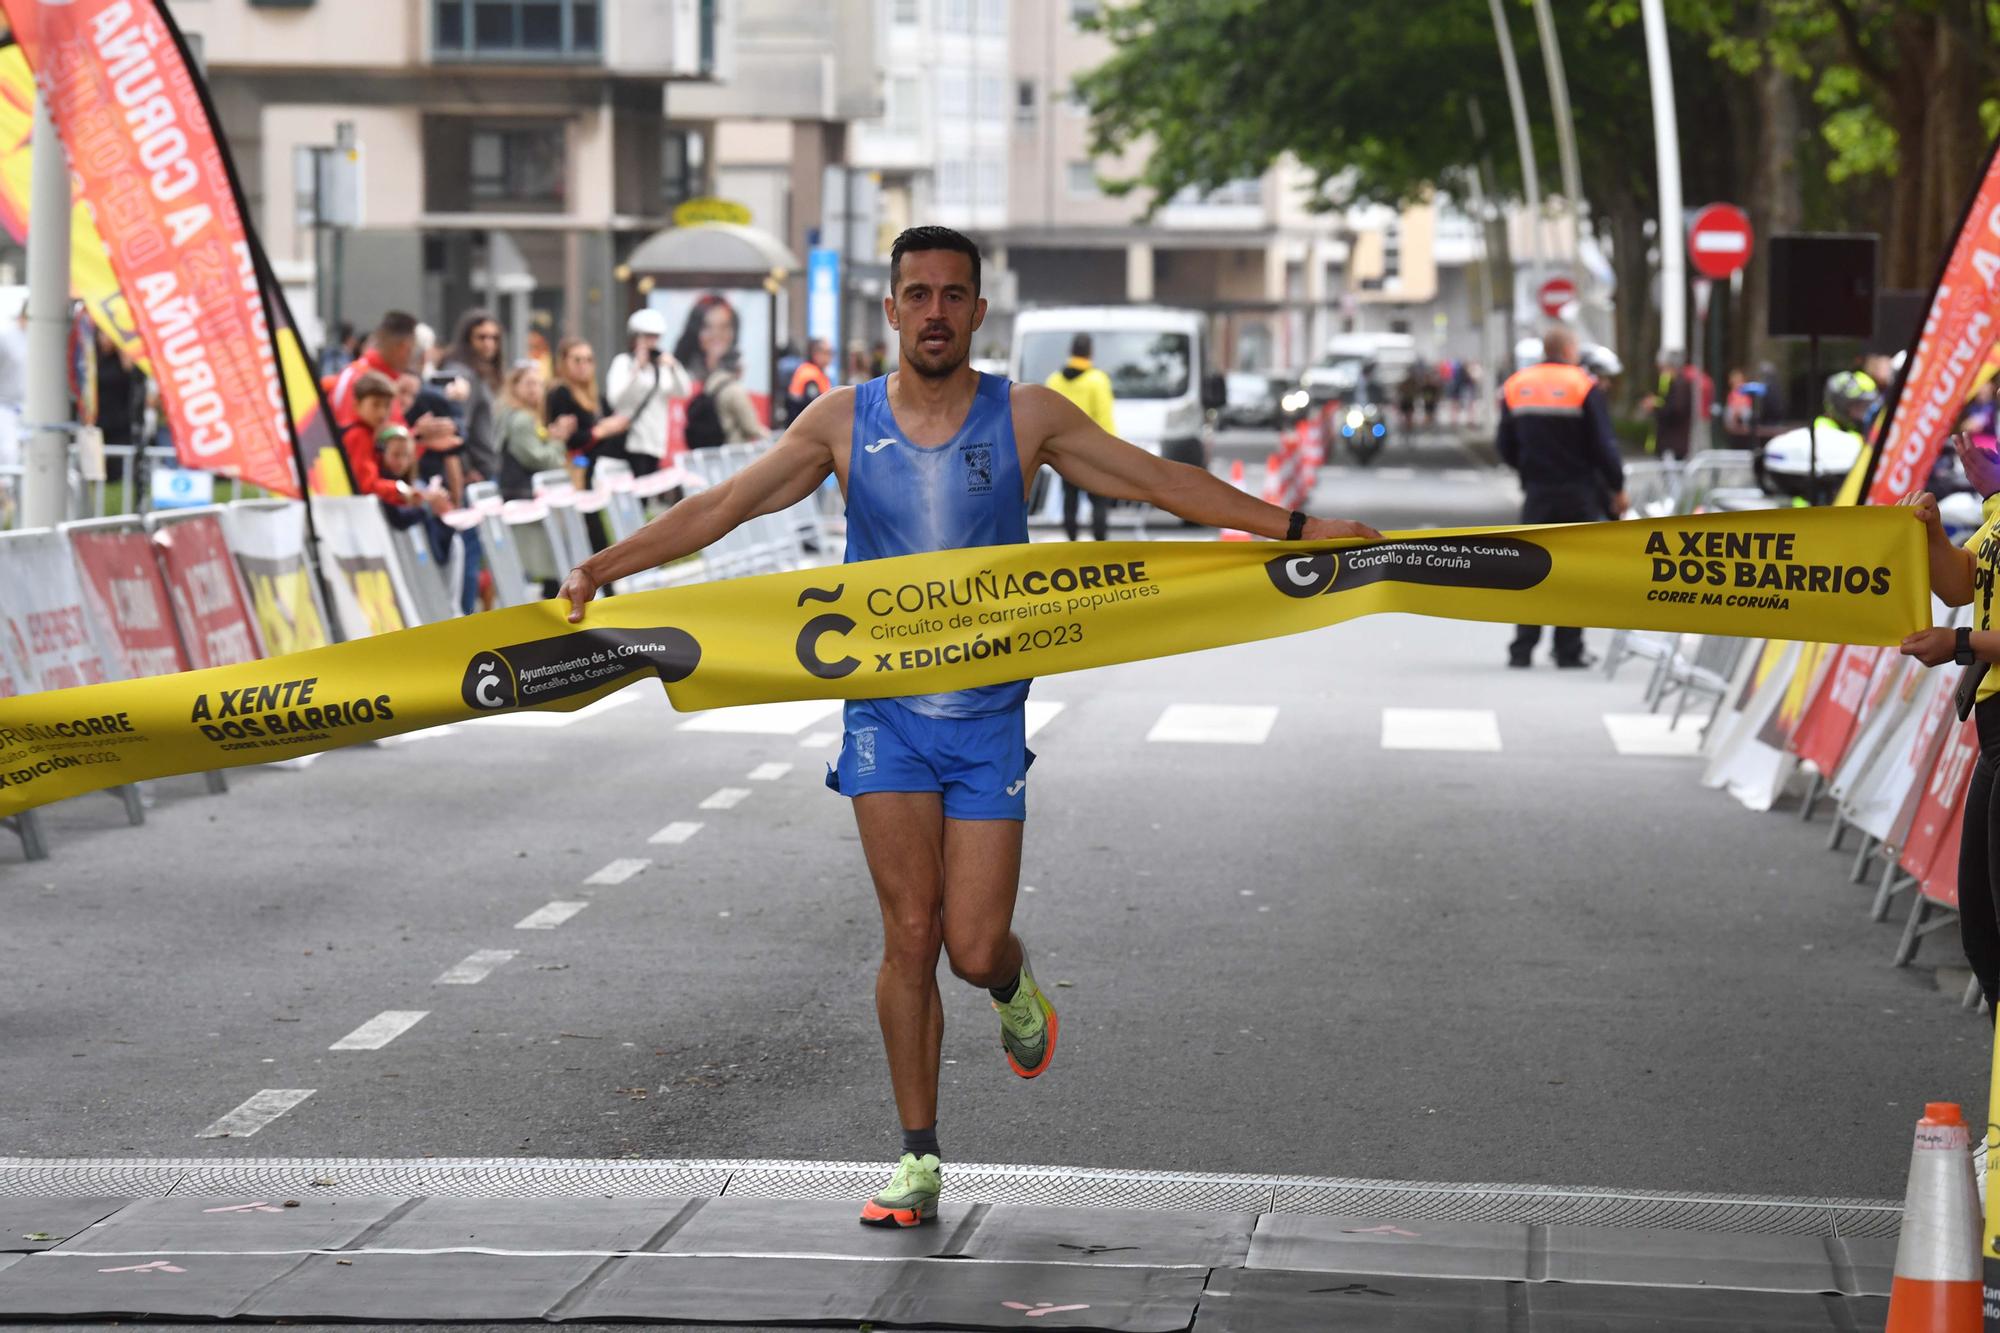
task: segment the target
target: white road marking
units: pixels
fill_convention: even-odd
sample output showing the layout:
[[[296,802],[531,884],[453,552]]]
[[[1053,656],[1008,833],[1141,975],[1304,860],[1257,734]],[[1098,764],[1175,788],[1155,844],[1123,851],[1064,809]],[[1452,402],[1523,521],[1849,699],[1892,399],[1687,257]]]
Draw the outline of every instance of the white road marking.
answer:
[[[1705,719],[1699,714],[1683,714],[1676,728],[1669,714],[1606,714],[1602,717],[1617,754],[1631,756],[1697,756],[1700,750]]]
[[[1261,744],[1267,740],[1278,713],[1277,707],[1261,706],[1174,704],[1165,709],[1146,736],[1148,742],[1180,742],[1234,744]]]
[[[329,1047],[332,1051],[380,1049],[424,1019],[430,1011],[385,1011],[365,1023]]]
[[[553,929],[575,916],[588,906],[588,902],[572,901],[554,901],[540,908],[516,924],[515,929]]]
[[[314,1094],[315,1089],[264,1089],[256,1093],[237,1107],[214,1122],[195,1137],[201,1138],[242,1138],[251,1136]]]
[[[483,980],[497,968],[518,956],[518,950],[480,950],[469,955],[437,978],[433,985],[465,985],[476,984]]]
[[[837,732],[819,731],[807,735],[800,743],[801,748],[816,749],[832,748],[838,744],[841,738],[841,733]]]
[[[1031,738],[1065,708],[1065,704],[1057,702],[1030,700],[1025,704],[1025,736]]]
[[[456,724],[443,724],[438,726],[392,736],[378,738],[377,744],[384,746],[397,746],[453,734]]]
[[[793,735],[841,711],[843,704],[841,700],[806,700],[715,709],[703,712],[680,725],[681,731],[783,735]]]
[[[619,858],[610,862],[582,881],[587,886],[614,886],[623,883],[647,868],[652,862],[647,858]]]
[[[529,711],[473,718],[459,725],[477,725],[503,727],[551,729],[565,728],[634,702],[640,697],[637,690],[626,690],[603,697],[572,712]]]
[[[726,810],[734,808],[751,794],[749,788],[723,787],[700,801],[698,808]]]
[[[659,845],[678,845],[686,842],[704,826],[701,822],[687,821],[674,821],[660,829],[649,838],[649,843]]]
[[[1479,482],[1487,479],[1493,475],[1489,469],[1453,468],[1444,470],[1440,475],[1444,481],[1456,483]]]
[[[1496,713],[1489,710],[1383,708],[1381,742],[1383,749],[1441,751],[1500,751],[1502,746]]]
[[[767,762],[759,765],[747,775],[749,781],[777,781],[786,776],[792,769],[793,764],[780,762]]]
[[[1373,475],[1379,479],[1387,481],[1409,481],[1416,479],[1417,473],[1416,468],[1406,467],[1385,467],[1373,470]]]

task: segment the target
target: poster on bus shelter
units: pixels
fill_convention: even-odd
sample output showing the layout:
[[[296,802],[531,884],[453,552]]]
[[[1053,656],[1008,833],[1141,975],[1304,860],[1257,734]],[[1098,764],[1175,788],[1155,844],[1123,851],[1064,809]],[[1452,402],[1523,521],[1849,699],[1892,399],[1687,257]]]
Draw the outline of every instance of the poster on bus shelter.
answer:
[[[741,360],[741,380],[752,397],[761,420],[769,424],[773,368],[771,353],[771,297],[761,288],[655,288],[648,296],[649,307],[660,312],[667,322],[666,348],[685,368],[698,387],[712,369],[733,351]],[[776,392],[782,393],[785,386],[776,386]]]

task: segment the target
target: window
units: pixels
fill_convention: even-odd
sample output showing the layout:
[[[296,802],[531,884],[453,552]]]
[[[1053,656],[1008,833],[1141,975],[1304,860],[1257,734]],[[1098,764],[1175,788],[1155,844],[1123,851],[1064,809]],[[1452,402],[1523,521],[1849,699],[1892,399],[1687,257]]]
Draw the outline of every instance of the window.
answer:
[[[595,59],[600,49],[600,0],[433,0],[433,49],[438,57],[513,60]]]
[[[972,0],[939,0],[937,24],[941,30],[956,33],[972,31],[973,25]]]
[[[1006,114],[1006,87],[1004,78],[997,74],[981,74],[979,81],[978,120],[989,122],[1002,122]]]
[[[968,173],[966,164],[962,161],[946,160],[939,164],[937,176],[937,201],[941,204],[964,204],[968,198]]]
[[[1086,198],[1097,197],[1100,193],[1093,164],[1089,161],[1069,162],[1067,170],[1067,187],[1069,195],[1076,198]]]
[[[1191,378],[1192,342],[1185,333],[1140,329],[1114,330],[1071,330],[1049,329],[1025,334],[1020,341],[1021,383],[1041,383],[1063,366],[1075,331],[1093,332],[1093,364],[1111,378],[1114,396],[1119,399],[1172,399],[1187,393]]]
[[[683,201],[704,194],[704,171],[705,142],[699,130],[668,128],[662,134],[662,204],[667,211]]]
[[[978,0],[978,13],[980,28],[986,33],[996,35],[1005,35],[1008,31],[1008,5],[1006,0]]]
[[[1034,80],[1017,80],[1015,91],[1015,119],[1018,125],[1033,126],[1037,117],[1037,86]]]
[[[564,200],[565,133],[562,124],[532,126],[476,127],[469,134],[469,180],[473,208],[539,209],[560,210]]]
[[[975,204],[981,207],[999,205],[1006,203],[1006,172],[1004,163],[996,159],[987,159],[977,163]]]
[[[918,26],[921,22],[921,9],[920,0],[893,0],[892,11],[892,22],[904,26]]]
[[[937,114],[942,119],[964,119],[970,115],[972,94],[971,79],[964,69],[945,69],[938,71],[935,82],[937,93]]]
[[[922,86],[916,78],[899,76],[889,80],[888,113],[889,128],[897,133],[914,134],[920,130],[922,117]]]
[[[1098,0],[1069,0],[1068,8],[1071,21],[1077,23],[1094,19],[1098,16],[1101,6]]]

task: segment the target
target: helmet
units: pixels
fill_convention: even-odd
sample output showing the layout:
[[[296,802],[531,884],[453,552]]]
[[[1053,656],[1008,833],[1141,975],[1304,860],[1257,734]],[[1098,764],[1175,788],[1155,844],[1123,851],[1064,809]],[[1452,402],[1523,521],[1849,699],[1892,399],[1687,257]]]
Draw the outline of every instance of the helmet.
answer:
[[[1826,380],[1824,405],[1827,415],[1858,432],[1866,425],[1879,399],[1877,385],[1871,376],[1859,371],[1842,371]]]
[[[635,337],[645,335],[664,338],[668,331],[665,318],[658,310],[647,308],[634,312],[628,319],[626,327],[628,336]]]
[[[1599,379],[1608,379],[1622,374],[1623,368],[1622,361],[1609,347],[1593,344],[1586,347],[1581,354],[1580,363],[1590,374]]]

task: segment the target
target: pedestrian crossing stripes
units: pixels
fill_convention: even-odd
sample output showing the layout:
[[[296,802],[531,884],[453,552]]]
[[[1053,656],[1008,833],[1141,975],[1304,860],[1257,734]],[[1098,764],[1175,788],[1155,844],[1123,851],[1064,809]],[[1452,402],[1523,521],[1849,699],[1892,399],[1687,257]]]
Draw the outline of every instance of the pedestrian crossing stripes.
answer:
[[[1497,715],[1492,710],[1383,708],[1381,718],[1381,747],[1392,750],[1479,752],[1496,752],[1502,749]]]
[[[1174,742],[1257,745],[1267,740],[1278,713],[1277,707],[1262,706],[1187,704],[1172,704],[1163,711],[1145,737],[1148,742]]]
[[[429,1011],[384,1011],[328,1047],[333,1051],[366,1050],[380,1049],[410,1029],[427,1016]]]

